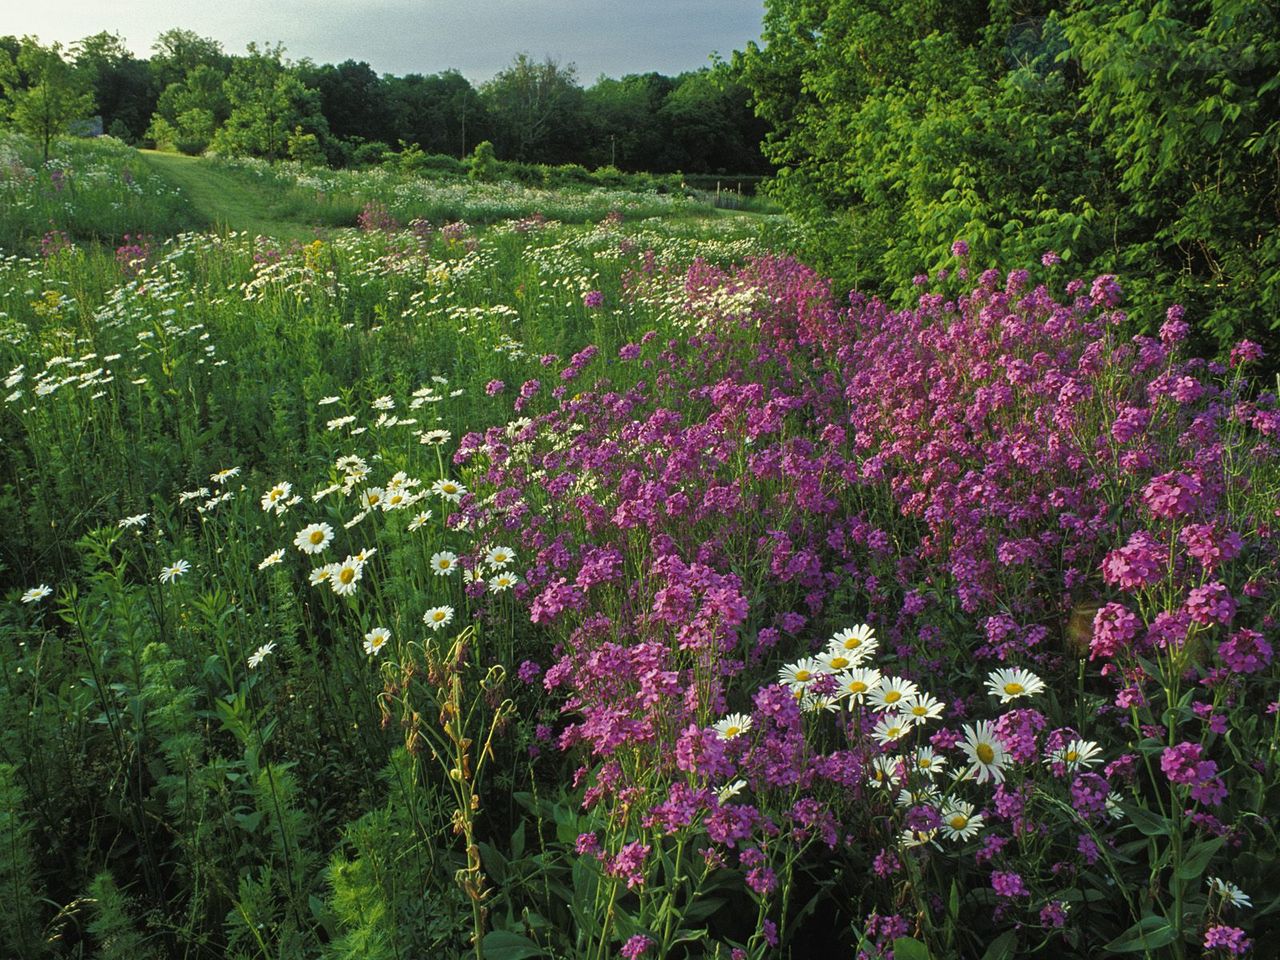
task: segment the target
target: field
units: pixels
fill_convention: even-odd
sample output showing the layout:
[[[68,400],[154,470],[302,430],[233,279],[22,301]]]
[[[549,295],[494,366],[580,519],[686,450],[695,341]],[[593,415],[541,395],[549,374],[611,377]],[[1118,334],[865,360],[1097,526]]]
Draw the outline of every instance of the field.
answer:
[[[1220,359],[1187,356],[1189,317],[1174,303],[1126,303],[1123,277],[1077,278],[1050,252],[1037,264],[972,264],[965,243],[917,280],[914,307],[895,311],[833,284],[787,254],[791,228],[778,216],[728,212],[655,188],[523,187],[153,156],[110,145],[76,146],[63,166],[40,170],[27,143],[0,140],[0,374],[0,672],[0,957],[395,958],[812,957],[1228,956],[1277,934],[1280,710],[1273,650],[1280,607],[1280,411],[1258,348],[1245,341]]]

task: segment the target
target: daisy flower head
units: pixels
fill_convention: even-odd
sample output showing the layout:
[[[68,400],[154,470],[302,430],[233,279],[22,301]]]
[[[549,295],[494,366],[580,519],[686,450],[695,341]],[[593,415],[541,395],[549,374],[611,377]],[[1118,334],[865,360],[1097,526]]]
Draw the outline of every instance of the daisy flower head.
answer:
[[[363,649],[366,654],[372,656],[378,655],[391,637],[391,630],[380,626],[372,629],[364,635]]]
[[[210,475],[209,480],[215,484],[221,484],[228,480],[237,476],[240,472],[240,467],[237,466],[229,468],[221,469]]]
[[[343,561],[334,565],[328,580],[335,594],[347,596],[354,594],[363,571],[363,563],[354,556],[349,556]]]
[[[185,574],[190,570],[190,563],[184,559],[180,559],[174,563],[162,569],[158,578],[161,583],[169,583],[174,581]]]
[[[753,721],[750,715],[740,713],[728,714],[713,725],[713,729],[722,740],[732,740],[749,732]]]
[[[788,664],[781,668],[778,675],[780,682],[788,686],[794,692],[801,690],[815,679],[820,673],[824,672],[822,665],[816,658],[803,658],[793,663]]]
[[[923,805],[934,806],[938,799],[938,793],[931,785],[925,784],[912,789],[903,788],[899,792],[894,804],[900,808],[908,808]]]
[[[293,541],[294,546],[304,553],[312,555],[320,553],[330,544],[334,536],[334,530],[329,524],[321,522],[308,525],[299,531]]]
[[[719,790],[717,794],[717,801],[723,805],[736,796],[746,787],[746,780],[738,779],[728,784]]]
[[[21,596],[21,602],[25,604],[29,604],[38,602],[51,594],[52,590],[47,584],[41,584],[35,587],[27,589]]]
[[[488,584],[490,590],[496,593],[505,591],[510,589],[519,582],[519,578],[514,574],[506,572],[501,572],[489,579]]]
[[[910,715],[918,722],[940,718],[946,705],[941,701],[924,692],[919,692],[901,702],[900,707],[901,712]]]
[[[450,606],[437,606],[426,611],[423,616],[423,622],[434,631],[438,631],[452,622],[454,615],[454,608]]]
[[[363,564],[367,563],[377,552],[377,548],[364,547],[354,555],[354,559],[360,563]]]
[[[1046,765],[1062,764],[1067,771],[1072,772],[1082,768],[1090,768],[1100,762],[1101,748],[1096,742],[1079,739],[1073,739],[1065,744],[1062,748],[1050,752],[1045,758]]]
[[[967,724],[963,725],[964,740],[960,745],[964,751],[971,765],[965,776],[975,778],[980,784],[989,780],[999,783],[1003,782],[1007,755],[1003,745],[996,735],[994,723],[985,720],[973,725]]]
[[[457,482],[449,479],[438,479],[431,485],[430,492],[450,502],[457,503],[466,492],[465,486]]]
[[[1235,907],[1252,908],[1251,899],[1240,887],[1233,883],[1217,877],[1209,877],[1206,881],[1211,892],[1221,897],[1224,903],[1228,903]]]
[[[841,647],[831,645],[818,659],[826,671],[834,673],[841,673],[852,669],[858,665],[859,660]]]
[[[324,406],[340,402],[340,397],[335,395],[331,395],[322,398],[317,401],[317,405]]]
[[[291,483],[283,481],[272,486],[261,498],[260,502],[262,510],[267,511],[273,510],[278,514],[282,514],[287,507],[288,500],[292,489]]]
[[[934,841],[937,833],[937,828],[926,831],[905,830],[900,834],[899,841],[904,848],[912,848],[919,847]]]
[[[250,669],[256,669],[274,650],[276,646],[276,642],[272,641],[258,647],[256,651],[248,658],[248,665]]]
[[[447,576],[452,574],[458,565],[458,559],[455,553],[448,551],[439,551],[432,555],[430,562],[434,574],[438,576]]]
[[[946,765],[947,758],[939,754],[931,747],[926,746],[918,749],[915,754],[914,765],[917,770],[931,777],[938,775]]]
[[[990,693],[999,697],[1002,705],[1020,697],[1034,695],[1045,691],[1045,684],[1034,674],[1022,668],[1009,668],[992,671],[989,675],[986,684]]]
[[[383,512],[406,508],[414,501],[414,496],[410,490],[402,487],[388,488],[380,505]]]
[[[975,812],[973,804],[957,799],[951,799],[941,811],[942,824],[941,828],[945,837],[952,840],[965,841],[977,834],[984,824],[983,817]]]
[[[429,510],[424,510],[415,515],[408,525],[408,531],[416,531],[425,525],[432,518],[432,512]]]
[[[877,786],[888,789],[893,787],[900,776],[900,761],[895,757],[880,754],[873,759],[868,775],[871,782]]]
[[[381,508],[385,497],[385,490],[380,487],[369,487],[362,491],[357,501],[363,509],[368,510],[377,508]]]
[[[148,519],[149,513],[141,513],[121,519],[118,523],[118,527],[122,529],[136,528],[144,525]]]
[[[367,462],[357,455],[347,454],[337,458],[335,462],[335,468],[346,475],[361,477],[365,476],[369,470]]]
[[[874,653],[878,646],[878,641],[875,637],[873,628],[866,624],[862,624],[857,626],[840,630],[834,635],[829,643],[829,649],[833,649],[838,646],[846,652],[854,657],[857,662],[861,662]]]
[[[877,690],[881,682],[881,676],[880,671],[874,668],[857,667],[839,675],[839,692],[841,696],[846,697],[852,701],[860,701]]]
[[[515,552],[509,547],[498,546],[491,549],[486,553],[485,560],[491,569],[503,569],[515,559]]]
[[[258,565],[258,569],[262,570],[282,562],[285,552],[283,548],[280,548],[267,555]]]
[[[869,697],[871,703],[880,708],[898,710],[904,702],[916,696],[919,692],[916,684],[903,678],[893,677],[883,677],[879,686]]]
[[[908,733],[914,724],[912,718],[897,714],[885,714],[880,717],[871,733],[881,745],[885,745],[895,742]]]
[[[313,586],[317,586],[326,583],[330,581],[339,565],[330,563],[313,569],[309,575],[309,583]]]

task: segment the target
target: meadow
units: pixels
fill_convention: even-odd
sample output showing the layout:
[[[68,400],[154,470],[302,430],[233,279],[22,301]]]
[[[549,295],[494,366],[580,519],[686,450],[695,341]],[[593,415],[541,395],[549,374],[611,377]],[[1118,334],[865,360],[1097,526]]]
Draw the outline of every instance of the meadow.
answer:
[[[260,184],[257,220],[291,227],[276,239],[228,227],[152,160],[118,145],[80,145],[47,170],[14,138],[1,144],[5,229],[0,235],[0,592],[0,956],[126,958],[796,958],[1230,957],[1277,934],[1280,713],[1273,648],[1280,609],[1280,408],[1261,349],[1245,340],[1218,359],[1188,355],[1193,317],[1175,303],[1125,301],[1123,276],[1077,277],[1051,251],[1035,264],[976,264],[962,238],[917,277],[907,310],[844,291],[787,253],[790,229],[780,217],[729,214],[657,189],[524,187],[187,159],[189,176]]]

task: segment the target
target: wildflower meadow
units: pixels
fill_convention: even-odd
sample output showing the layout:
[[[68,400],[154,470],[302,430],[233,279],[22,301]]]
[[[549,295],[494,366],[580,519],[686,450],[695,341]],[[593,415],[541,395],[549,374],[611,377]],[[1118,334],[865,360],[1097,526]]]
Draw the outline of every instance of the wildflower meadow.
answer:
[[[250,960],[767,958],[1268,957],[1280,928],[1280,666],[1280,412],[1272,358],[1246,339],[1212,357],[1193,350],[1195,312],[1151,294],[1131,300],[1124,275],[1079,276],[1053,251],[1025,264],[979,262],[962,236],[915,278],[902,307],[843,288],[794,257],[784,217],[731,213],[657,190],[450,185],[218,160],[224,168],[355,208],[354,224],[278,238],[193,225],[183,199],[129,149],[110,144],[43,166],[17,137],[1,149],[0,376],[0,957]]]

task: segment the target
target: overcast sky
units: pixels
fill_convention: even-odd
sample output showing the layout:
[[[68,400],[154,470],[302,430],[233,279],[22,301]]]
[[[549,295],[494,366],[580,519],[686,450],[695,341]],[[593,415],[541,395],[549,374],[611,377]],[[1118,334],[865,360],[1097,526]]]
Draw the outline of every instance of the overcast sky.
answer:
[[[602,74],[614,77],[653,70],[669,75],[705,66],[712,51],[725,57],[759,36],[764,0],[407,0],[0,0],[0,34],[35,35],[43,42],[70,42],[104,30],[122,35],[136,55],[147,57],[157,34],[177,26],[220,41],[228,53],[242,53],[248,41],[283,41],[289,58],[335,63],[348,59],[368,61],[378,73],[434,73],[452,66],[476,83],[488,79],[522,51],[539,60],[548,55],[577,67],[579,80],[588,85]]]

